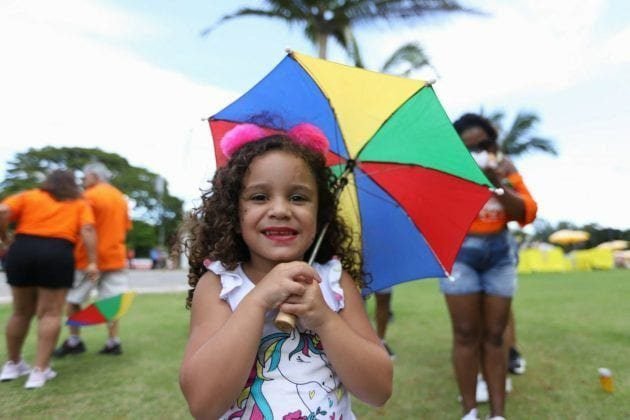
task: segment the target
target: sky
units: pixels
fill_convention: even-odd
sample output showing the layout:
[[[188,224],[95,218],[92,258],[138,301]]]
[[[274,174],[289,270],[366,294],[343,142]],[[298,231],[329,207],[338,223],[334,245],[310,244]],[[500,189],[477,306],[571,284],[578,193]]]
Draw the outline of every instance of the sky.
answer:
[[[188,209],[198,203],[199,190],[206,188],[214,170],[212,143],[206,119],[248,90],[283,58],[285,48],[317,55],[298,26],[288,27],[282,22],[256,18],[235,19],[217,27],[206,37],[199,34],[222,16],[244,6],[260,7],[261,2],[252,1],[88,0],[6,0],[0,3],[0,110],[0,178],[16,153],[45,146],[94,147],[126,157],[130,163],[160,174],[167,180],[170,193],[184,199]],[[486,14],[433,17],[411,23],[382,23],[354,28],[368,68],[377,69],[398,46],[410,41],[420,41],[436,72],[426,68],[410,76],[419,79],[436,79],[434,89],[452,121],[464,112],[505,111],[507,124],[520,111],[532,111],[541,117],[535,135],[553,140],[561,155],[529,154],[514,161],[539,204],[539,217],[552,223],[568,221],[578,225],[595,223],[603,227],[630,229],[629,203],[630,149],[628,122],[630,115],[630,7],[625,0],[582,0],[577,8],[574,1],[502,0],[460,0],[462,4],[483,10]],[[332,43],[328,59],[349,63],[341,50]]]

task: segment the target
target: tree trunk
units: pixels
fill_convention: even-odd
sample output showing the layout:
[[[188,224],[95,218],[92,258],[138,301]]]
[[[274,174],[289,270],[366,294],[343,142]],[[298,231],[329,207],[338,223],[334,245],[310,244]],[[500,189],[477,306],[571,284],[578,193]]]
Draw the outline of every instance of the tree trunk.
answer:
[[[327,42],[328,36],[325,34],[319,34],[318,36],[317,43],[319,51],[319,58],[324,59],[326,59],[327,55]]]

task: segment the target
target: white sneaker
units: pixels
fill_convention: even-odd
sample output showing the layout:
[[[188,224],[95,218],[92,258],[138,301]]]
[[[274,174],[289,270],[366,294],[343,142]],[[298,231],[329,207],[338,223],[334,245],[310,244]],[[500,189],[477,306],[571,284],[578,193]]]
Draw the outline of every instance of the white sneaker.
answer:
[[[487,384],[483,378],[483,376],[479,374],[477,378],[476,395],[476,401],[479,403],[485,403],[489,401],[489,394],[487,386]]]
[[[31,370],[30,366],[22,360],[17,364],[10,360],[4,364],[0,377],[0,381],[8,381],[16,379],[20,376],[29,374]]]
[[[479,403],[484,403],[489,401],[489,394],[487,384],[481,375],[478,375],[477,381],[476,394],[476,401]],[[512,392],[513,388],[511,377],[507,377],[506,380],[505,390],[507,394],[508,393]]]
[[[461,420],[479,420],[477,408],[472,408],[467,414],[463,416]]]
[[[32,369],[32,370],[26,383],[24,387],[27,389],[31,389],[40,388],[47,382],[45,381],[55,378],[58,374],[49,367],[42,371],[40,368],[36,367]]]

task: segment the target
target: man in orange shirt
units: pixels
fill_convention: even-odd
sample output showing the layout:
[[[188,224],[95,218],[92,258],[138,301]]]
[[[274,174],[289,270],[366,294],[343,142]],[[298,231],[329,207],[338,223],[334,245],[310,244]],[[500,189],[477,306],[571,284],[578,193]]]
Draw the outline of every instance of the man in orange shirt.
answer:
[[[98,291],[98,298],[102,299],[115,296],[128,291],[129,287],[128,275],[125,269],[127,256],[125,242],[127,232],[131,227],[126,198],[122,193],[108,182],[111,176],[110,171],[101,163],[96,162],[86,165],[83,170],[84,176],[85,198],[90,204],[94,213],[96,230],[98,239],[97,248],[97,257],[98,267],[101,275],[96,281],[85,276],[85,271],[87,260],[84,246],[80,241],[75,251],[76,265],[76,274],[74,287],[67,296],[67,315],[71,316],[80,310],[82,304],[86,302],[95,287]],[[70,337],[53,353],[57,357],[62,357],[68,354],[77,354],[82,353],[87,349],[80,337],[80,328],[75,326],[70,326]],[[122,348],[118,333],[118,321],[108,322],[108,339],[100,354],[118,355],[122,354]]]

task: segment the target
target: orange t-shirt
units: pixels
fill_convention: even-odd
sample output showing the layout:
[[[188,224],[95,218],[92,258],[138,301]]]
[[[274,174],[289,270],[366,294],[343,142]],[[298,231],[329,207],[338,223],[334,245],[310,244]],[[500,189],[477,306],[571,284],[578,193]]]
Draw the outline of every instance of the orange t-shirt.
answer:
[[[131,227],[131,221],[128,214],[127,200],[119,190],[110,184],[101,182],[85,190],[84,196],[91,206],[95,217],[95,225],[97,236],[97,261],[98,269],[102,271],[120,270],[126,267],[126,248],[125,241],[127,232]],[[82,241],[79,241],[75,250],[76,268],[82,270],[88,265],[87,253]]]
[[[486,203],[479,213],[469,229],[469,233],[474,234],[490,234],[499,232],[504,229],[510,220],[507,215],[500,201],[493,195]],[[524,202],[525,210],[523,219],[516,221],[522,226],[531,223],[535,219],[537,211],[537,205],[524,183],[520,174],[515,171],[505,177],[504,182],[510,187],[517,192]]]
[[[46,191],[39,189],[28,190],[8,197],[2,202],[10,208],[10,221],[16,222],[16,234],[22,234],[65,239],[75,243],[80,237],[81,226],[94,224],[94,215],[88,203],[82,198],[77,199],[57,201]]]

